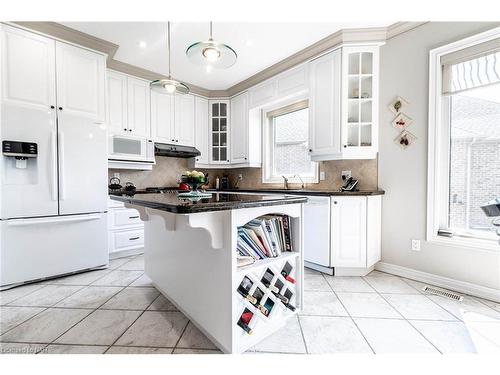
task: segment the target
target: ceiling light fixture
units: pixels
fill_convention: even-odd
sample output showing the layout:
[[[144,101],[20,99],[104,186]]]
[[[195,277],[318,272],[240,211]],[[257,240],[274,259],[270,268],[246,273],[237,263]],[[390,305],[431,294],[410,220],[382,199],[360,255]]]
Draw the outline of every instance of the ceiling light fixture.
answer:
[[[168,78],[156,80],[151,82],[150,85],[153,90],[164,93],[173,94],[186,94],[190,91],[188,86],[183,83],[176,80],[171,77],[171,62],[170,39],[170,21],[167,24],[167,38],[168,60]]]
[[[210,36],[208,41],[194,43],[187,48],[186,54],[192,62],[198,65],[210,65],[216,68],[228,68],[235,64],[237,57],[236,52],[228,45],[214,41],[212,37],[212,22],[210,22]]]

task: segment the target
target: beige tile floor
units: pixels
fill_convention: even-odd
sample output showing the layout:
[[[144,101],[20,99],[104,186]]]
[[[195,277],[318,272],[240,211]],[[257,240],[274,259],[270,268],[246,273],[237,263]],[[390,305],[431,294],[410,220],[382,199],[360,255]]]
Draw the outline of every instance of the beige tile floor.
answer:
[[[210,354],[220,352],[175,306],[158,292],[144,273],[143,256],[137,256],[112,260],[109,269],[84,273],[20,287],[0,292],[0,353],[90,353],[124,354],[141,353],[171,354],[195,353]],[[447,353],[476,352],[461,317],[460,308],[500,319],[500,304],[469,296],[461,303],[441,297],[423,294],[421,283],[376,271],[365,277],[331,277],[306,269],[305,280],[305,308],[298,316],[290,320],[284,328],[252,348],[249,352],[286,353],[414,353],[418,352]]]

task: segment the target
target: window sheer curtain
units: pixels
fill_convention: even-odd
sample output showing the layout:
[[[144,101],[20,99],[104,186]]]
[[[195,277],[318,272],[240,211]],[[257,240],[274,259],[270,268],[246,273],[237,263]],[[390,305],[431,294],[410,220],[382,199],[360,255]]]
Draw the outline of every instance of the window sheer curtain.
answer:
[[[442,76],[443,80],[442,85],[442,95],[450,95],[498,83],[500,83],[500,37],[463,49],[441,56]]]

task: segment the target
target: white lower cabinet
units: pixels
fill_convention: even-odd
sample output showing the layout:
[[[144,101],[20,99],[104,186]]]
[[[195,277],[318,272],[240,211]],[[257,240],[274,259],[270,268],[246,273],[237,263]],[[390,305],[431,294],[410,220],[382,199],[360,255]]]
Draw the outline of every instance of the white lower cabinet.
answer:
[[[123,203],[115,201],[109,200],[108,205],[109,212],[108,215],[108,247],[110,259],[129,255],[142,253],[144,245],[144,225],[140,218],[138,210],[125,208]]]
[[[304,260],[308,266],[331,274],[334,267],[335,275],[354,276],[363,275],[371,271],[371,267],[381,260],[381,195],[375,196],[334,196],[328,197],[308,196],[308,201],[304,206]]]
[[[331,264],[335,269],[335,274],[342,274],[342,268],[356,268],[367,269],[371,267],[380,260],[380,251],[381,247],[380,238],[381,208],[381,196],[358,196],[354,197],[338,196],[331,197]]]

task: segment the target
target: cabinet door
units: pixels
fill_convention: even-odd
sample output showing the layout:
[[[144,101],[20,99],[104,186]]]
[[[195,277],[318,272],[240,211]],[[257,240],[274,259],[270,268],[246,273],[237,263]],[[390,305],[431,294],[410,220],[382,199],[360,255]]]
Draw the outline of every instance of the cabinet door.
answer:
[[[342,151],[344,159],[364,159],[375,158],[378,146],[378,47],[368,46],[342,48],[342,106],[343,110],[341,131],[342,137]]]
[[[341,113],[340,109],[341,83],[341,53],[339,49],[310,62],[310,81],[309,118],[310,130],[309,141],[312,157],[316,156],[320,156],[319,160],[331,160],[340,158],[340,127]]]
[[[155,142],[172,144],[175,143],[174,134],[174,99],[173,95],[151,91],[151,117],[152,137]]]
[[[57,105],[60,111],[64,111],[74,116],[78,116],[100,121],[104,121],[105,117],[105,57],[97,53],[60,42],[56,42],[56,59]]]
[[[127,134],[128,132],[127,115],[128,117],[127,108],[127,76],[110,71],[107,71],[107,85],[108,95],[107,106],[108,110],[107,117],[108,129],[110,133],[119,134]]]
[[[148,82],[130,77],[128,77],[128,124],[128,130],[131,135],[146,137],[150,137],[150,88]]]
[[[248,123],[249,116],[248,103],[248,93],[245,92],[231,99],[230,103],[231,109],[231,127],[232,125],[231,134],[231,163],[243,163],[247,162],[248,158],[249,134]]]
[[[176,144],[187,146],[194,146],[195,142],[195,101],[193,95],[175,95],[174,127]]]
[[[366,197],[332,197],[332,229],[331,234],[332,266],[337,267],[366,267],[367,262],[366,253]]]
[[[208,107],[208,100],[200,97],[195,97],[195,146],[202,154],[196,158],[196,162],[200,164],[209,164],[208,150],[209,152],[208,139],[209,130],[208,125],[208,118],[209,114]]]
[[[209,139],[210,151],[210,164],[227,164],[230,162],[229,147],[229,123],[230,115],[229,100],[214,100],[209,102],[209,126],[211,130]]]
[[[55,67],[55,41],[32,33],[4,25],[2,25],[2,37],[1,44],[2,58],[1,62],[2,90],[2,104],[17,105],[45,112],[56,104]]]

